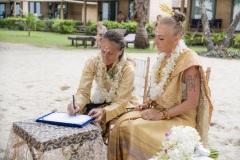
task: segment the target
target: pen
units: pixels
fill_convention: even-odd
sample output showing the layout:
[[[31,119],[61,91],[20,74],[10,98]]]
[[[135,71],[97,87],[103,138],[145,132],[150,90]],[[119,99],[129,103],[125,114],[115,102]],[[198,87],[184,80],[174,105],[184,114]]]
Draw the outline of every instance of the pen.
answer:
[[[75,98],[73,94],[72,96],[73,100],[73,107],[75,111],[76,109],[75,102]],[[74,114],[76,117],[76,112]]]

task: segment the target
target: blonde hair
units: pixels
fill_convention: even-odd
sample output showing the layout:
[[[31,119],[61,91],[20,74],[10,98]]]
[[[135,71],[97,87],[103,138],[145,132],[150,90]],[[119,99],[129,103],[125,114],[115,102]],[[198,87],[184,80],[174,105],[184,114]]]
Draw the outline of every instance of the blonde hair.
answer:
[[[184,33],[184,22],[186,18],[186,16],[182,13],[177,10],[175,12],[174,10],[174,15],[172,16],[162,17],[160,21],[160,24],[165,24],[171,26],[173,31],[173,36],[179,35],[183,35]]]

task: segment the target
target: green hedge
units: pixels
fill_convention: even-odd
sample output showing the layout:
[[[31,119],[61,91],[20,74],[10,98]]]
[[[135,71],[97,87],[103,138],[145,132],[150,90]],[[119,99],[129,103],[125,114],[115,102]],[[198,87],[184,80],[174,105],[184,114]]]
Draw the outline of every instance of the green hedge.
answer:
[[[125,29],[127,30],[127,34],[130,33],[136,33],[137,23],[138,22],[125,22],[119,23],[115,21],[102,21],[103,25],[109,30],[110,29],[117,29],[115,28]],[[86,35],[96,35],[97,31],[97,22],[89,21],[87,24],[86,31]],[[153,32],[153,28],[152,25],[148,24],[146,26],[149,38],[151,36]]]
[[[76,32],[76,26],[82,25],[84,23],[81,21],[72,20],[52,19],[44,19],[36,22],[35,27],[33,30],[41,31],[54,32],[65,34],[72,34]],[[10,17],[0,21],[0,27],[3,28],[7,28],[11,30],[25,30],[24,25],[25,21],[24,18]],[[104,24],[107,28],[108,29],[113,29],[117,28],[126,29],[128,34],[129,33],[135,33],[136,31],[137,23],[135,22],[125,22],[119,23],[115,21],[103,21],[103,26]],[[86,30],[86,35],[96,35],[97,29],[97,22],[90,21],[87,23]],[[153,31],[152,25],[148,24],[146,26],[149,37],[152,35]]]
[[[70,20],[52,19],[45,19],[37,21],[33,30],[42,31],[55,32],[65,34],[70,34],[75,33],[76,29],[76,25],[81,25],[83,24],[82,21]],[[0,22],[0,28],[6,28],[10,30],[26,30],[26,20],[25,18],[17,17],[7,17],[9,18],[1,19]]]
[[[2,28],[6,28],[10,30],[24,30],[24,23],[27,21],[23,18],[17,17],[7,17],[9,18],[1,19],[0,22],[0,27]]]

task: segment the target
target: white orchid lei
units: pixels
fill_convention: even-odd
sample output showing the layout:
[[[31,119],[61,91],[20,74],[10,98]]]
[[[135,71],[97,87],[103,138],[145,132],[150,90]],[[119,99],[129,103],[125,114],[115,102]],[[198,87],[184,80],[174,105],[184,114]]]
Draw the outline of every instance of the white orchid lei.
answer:
[[[173,126],[170,131],[167,131],[163,140],[162,141],[163,148],[161,152],[157,153],[157,155],[150,159],[148,160],[190,160],[195,158],[193,157],[202,156],[206,156],[215,159],[218,157],[218,152],[219,151],[211,149],[213,150],[206,149],[202,147],[202,143],[200,142],[200,138],[199,134],[196,129],[189,126]]]
[[[116,94],[116,90],[117,90],[119,86],[119,82],[122,77],[122,72],[127,59],[125,55],[125,53],[120,60],[117,64],[117,65],[112,68],[107,72],[106,70],[106,66],[103,61],[101,55],[98,56],[97,66],[98,68],[97,72],[95,76],[95,79],[101,94],[101,97],[104,97],[107,103],[111,102],[114,98]],[[110,84],[111,87],[108,91],[104,85],[104,83],[105,81]],[[104,78],[105,77],[107,78]]]
[[[166,53],[163,52],[159,53],[158,57],[155,64],[153,66],[152,71],[153,75],[151,79],[151,83],[150,96],[152,100],[157,100],[157,97],[161,96],[163,94],[166,83],[169,81],[169,77],[174,68],[176,64],[176,61],[181,54],[183,53],[183,49],[186,49],[187,47],[182,39],[178,43],[178,44],[173,51],[173,53],[170,58],[168,58],[166,66],[163,69],[161,74],[162,78],[159,82],[158,84],[157,79],[157,77],[160,75],[156,75],[160,72],[158,72],[161,66],[161,64],[166,54]]]

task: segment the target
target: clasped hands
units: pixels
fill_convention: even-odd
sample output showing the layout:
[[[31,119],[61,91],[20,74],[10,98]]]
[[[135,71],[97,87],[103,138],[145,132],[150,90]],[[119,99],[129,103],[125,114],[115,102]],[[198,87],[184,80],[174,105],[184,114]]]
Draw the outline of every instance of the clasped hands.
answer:
[[[91,110],[88,114],[90,116],[95,119],[93,122],[97,122],[101,121],[104,116],[105,112],[104,113],[104,109],[100,108],[95,108]],[[74,115],[74,114],[79,112],[80,111],[80,107],[79,104],[75,103],[75,107],[76,107],[74,110],[73,103],[70,103],[67,108],[68,113],[72,115]]]
[[[160,120],[164,119],[163,114],[164,113],[157,111],[159,110],[154,109],[150,109],[147,103],[145,104],[138,104],[135,108],[134,110],[137,111],[142,111],[141,114],[143,119],[148,120]]]

